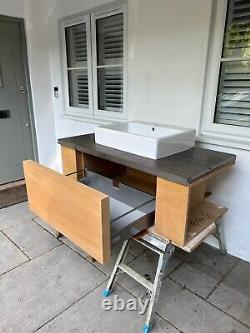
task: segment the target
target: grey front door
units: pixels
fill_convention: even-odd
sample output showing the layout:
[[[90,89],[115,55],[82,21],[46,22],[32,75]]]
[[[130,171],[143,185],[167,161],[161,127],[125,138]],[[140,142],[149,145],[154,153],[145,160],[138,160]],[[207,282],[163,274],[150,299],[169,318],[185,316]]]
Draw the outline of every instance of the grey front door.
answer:
[[[25,74],[24,55],[24,41],[22,35],[22,30],[21,22],[16,20],[12,20],[0,17],[0,184],[9,182],[23,178],[22,161],[25,159],[34,159],[32,139],[31,126],[28,104],[27,86]]]

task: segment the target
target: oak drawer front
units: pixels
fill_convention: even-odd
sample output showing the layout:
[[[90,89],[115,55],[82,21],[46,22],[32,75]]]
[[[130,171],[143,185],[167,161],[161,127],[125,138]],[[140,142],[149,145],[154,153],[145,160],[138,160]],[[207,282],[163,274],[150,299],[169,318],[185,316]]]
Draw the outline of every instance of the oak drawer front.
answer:
[[[109,203],[109,198],[106,194],[82,184],[74,180],[37,163],[32,161],[24,161],[24,171],[30,209],[49,224],[72,241],[87,253],[98,261],[103,264],[110,260],[111,254]]]

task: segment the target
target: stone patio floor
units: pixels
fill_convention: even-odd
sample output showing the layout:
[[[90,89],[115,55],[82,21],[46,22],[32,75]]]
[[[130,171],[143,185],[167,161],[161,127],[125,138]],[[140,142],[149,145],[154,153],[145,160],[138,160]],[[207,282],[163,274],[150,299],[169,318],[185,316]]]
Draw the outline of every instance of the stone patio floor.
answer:
[[[27,202],[0,210],[0,333],[25,333],[34,332],[73,333],[77,332],[98,333],[131,333],[142,332],[145,316],[135,311],[104,311],[101,305],[103,298],[100,294],[105,287],[119,249],[114,250],[112,264],[105,266],[90,261],[85,253],[73,245],[65,238],[56,239],[53,235],[53,230],[47,228],[43,222],[29,211]],[[250,264],[234,257],[222,255],[215,249],[204,244],[190,255],[177,250],[169,265],[163,282],[153,333],[174,333],[178,332],[191,333],[250,333]],[[129,264],[141,274],[148,274],[153,278],[157,257],[135,243],[128,257]],[[123,274],[118,277],[118,284],[110,299],[116,295],[125,300],[145,296],[145,289]]]

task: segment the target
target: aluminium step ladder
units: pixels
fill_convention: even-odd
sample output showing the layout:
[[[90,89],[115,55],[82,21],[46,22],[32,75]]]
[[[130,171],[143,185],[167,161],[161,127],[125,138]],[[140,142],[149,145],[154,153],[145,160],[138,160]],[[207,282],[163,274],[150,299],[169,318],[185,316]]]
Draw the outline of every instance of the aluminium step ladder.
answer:
[[[150,296],[150,300],[148,306],[145,323],[143,329],[143,333],[147,333],[151,332],[154,322],[153,317],[160,293],[161,285],[164,278],[166,267],[175,250],[175,245],[166,239],[159,237],[153,233],[147,231],[139,234],[124,241],[118,256],[113,270],[110,277],[106,288],[103,292],[103,296],[106,297],[110,296],[119,273],[125,273],[131,277],[146,288]],[[124,262],[132,240],[136,241],[152,251],[158,254],[159,256],[155,277],[153,283],[139,274],[127,265]],[[221,226],[220,219],[216,223],[216,228],[213,234],[218,241],[220,250],[222,254],[226,254],[226,250]]]

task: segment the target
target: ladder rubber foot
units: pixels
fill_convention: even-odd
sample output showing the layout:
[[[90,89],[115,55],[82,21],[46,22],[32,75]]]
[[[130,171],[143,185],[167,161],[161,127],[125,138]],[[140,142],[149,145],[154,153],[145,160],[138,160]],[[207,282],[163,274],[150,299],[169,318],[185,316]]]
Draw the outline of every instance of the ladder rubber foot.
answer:
[[[151,332],[153,327],[151,326],[153,325],[147,325],[145,324],[143,329],[143,333],[150,333]]]
[[[102,293],[102,296],[107,297],[109,297],[111,295],[111,291],[109,289],[105,289]]]

